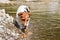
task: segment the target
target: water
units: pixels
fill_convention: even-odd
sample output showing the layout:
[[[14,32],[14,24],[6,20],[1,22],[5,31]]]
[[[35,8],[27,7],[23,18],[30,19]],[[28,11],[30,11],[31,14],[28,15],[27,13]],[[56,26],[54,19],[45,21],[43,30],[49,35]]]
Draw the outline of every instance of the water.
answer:
[[[21,3],[20,5],[23,4],[25,4],[31,7],[31,11],[32,15],[31,14],[31,19],[29,27],[32,28],[30,29],[32,33],[33,31],[32,37],[31,35],[30,40],[60,40],[60,16],[59,12],[60,14],[59,10],[60,11],[59,7],[59,3],[53,2],[50,4],[49,2],[49,5],[43,2],[32,2],[28,3],[29,2],[25,3]],[[7,13],[8,13],[14,17],[15,17],[15,14],[17,9],[19,5],[17,6],[15,8],[14,6],[10,7],[2,7],[5,8]],[[54,5],[52,4],[55,3]],[[54,14],[53,15],[53,13],[54,13]]]

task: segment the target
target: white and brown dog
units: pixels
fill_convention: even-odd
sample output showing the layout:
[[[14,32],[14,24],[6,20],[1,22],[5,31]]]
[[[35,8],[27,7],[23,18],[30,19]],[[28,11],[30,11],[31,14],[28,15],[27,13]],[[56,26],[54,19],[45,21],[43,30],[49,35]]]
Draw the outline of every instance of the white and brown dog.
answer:
[[[25,33],[25,29],[27,29],[29,24],[30,18],[30,14],[31,14],[28,6],[22,5],[18,8],[16,15],[16,24],[15,25],[19,27],[23,33]]]
[[[16,15],[16,20],[19,25],[20,28],[23,33],[25,33],[25,29],[28,28],[29,23],[30,19],[30,14],[31,14],[28,6],[22,5],[18,8]]]

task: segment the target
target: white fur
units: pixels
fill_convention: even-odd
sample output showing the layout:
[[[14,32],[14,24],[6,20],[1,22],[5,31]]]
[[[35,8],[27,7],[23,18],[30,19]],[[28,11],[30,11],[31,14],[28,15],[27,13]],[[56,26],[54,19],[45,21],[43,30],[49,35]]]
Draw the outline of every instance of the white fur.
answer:
[[[18,8],[17,13],[18,15],[19,12],[23,12],[26,11],[26,12],[28,11],[24,8],[26,8],[30,11],[28,6],[22,5]]]
[[[28,6],[23,5],[19,6],[19,7],[16,14],[16,18],[19,16],[17,14],[21,12],[25,12],[26,11],[27,12],[26,8],[30,11]]]

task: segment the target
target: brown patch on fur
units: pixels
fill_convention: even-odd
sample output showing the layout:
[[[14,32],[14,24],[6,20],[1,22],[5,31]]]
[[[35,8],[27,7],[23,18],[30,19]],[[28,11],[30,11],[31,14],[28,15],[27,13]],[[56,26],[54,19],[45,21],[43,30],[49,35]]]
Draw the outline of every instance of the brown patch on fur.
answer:
[[[24,26],[26,22],[27,24],[28,19],[29,21],[30,15],[32,13],[28,12],[20,12],[22,13],[18,13],[18,17],[19,16],[21,21]]]

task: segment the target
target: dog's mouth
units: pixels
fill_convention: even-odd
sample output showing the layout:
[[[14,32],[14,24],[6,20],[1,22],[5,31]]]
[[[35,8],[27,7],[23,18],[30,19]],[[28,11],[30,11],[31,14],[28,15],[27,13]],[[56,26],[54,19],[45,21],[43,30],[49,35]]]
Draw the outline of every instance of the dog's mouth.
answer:
[[[26,29],[27,26],[22,25],[22,29]]]
[[[22,32],[25,33],[25,30],[27,26],[25,26],[23,25],[21,29]]]

